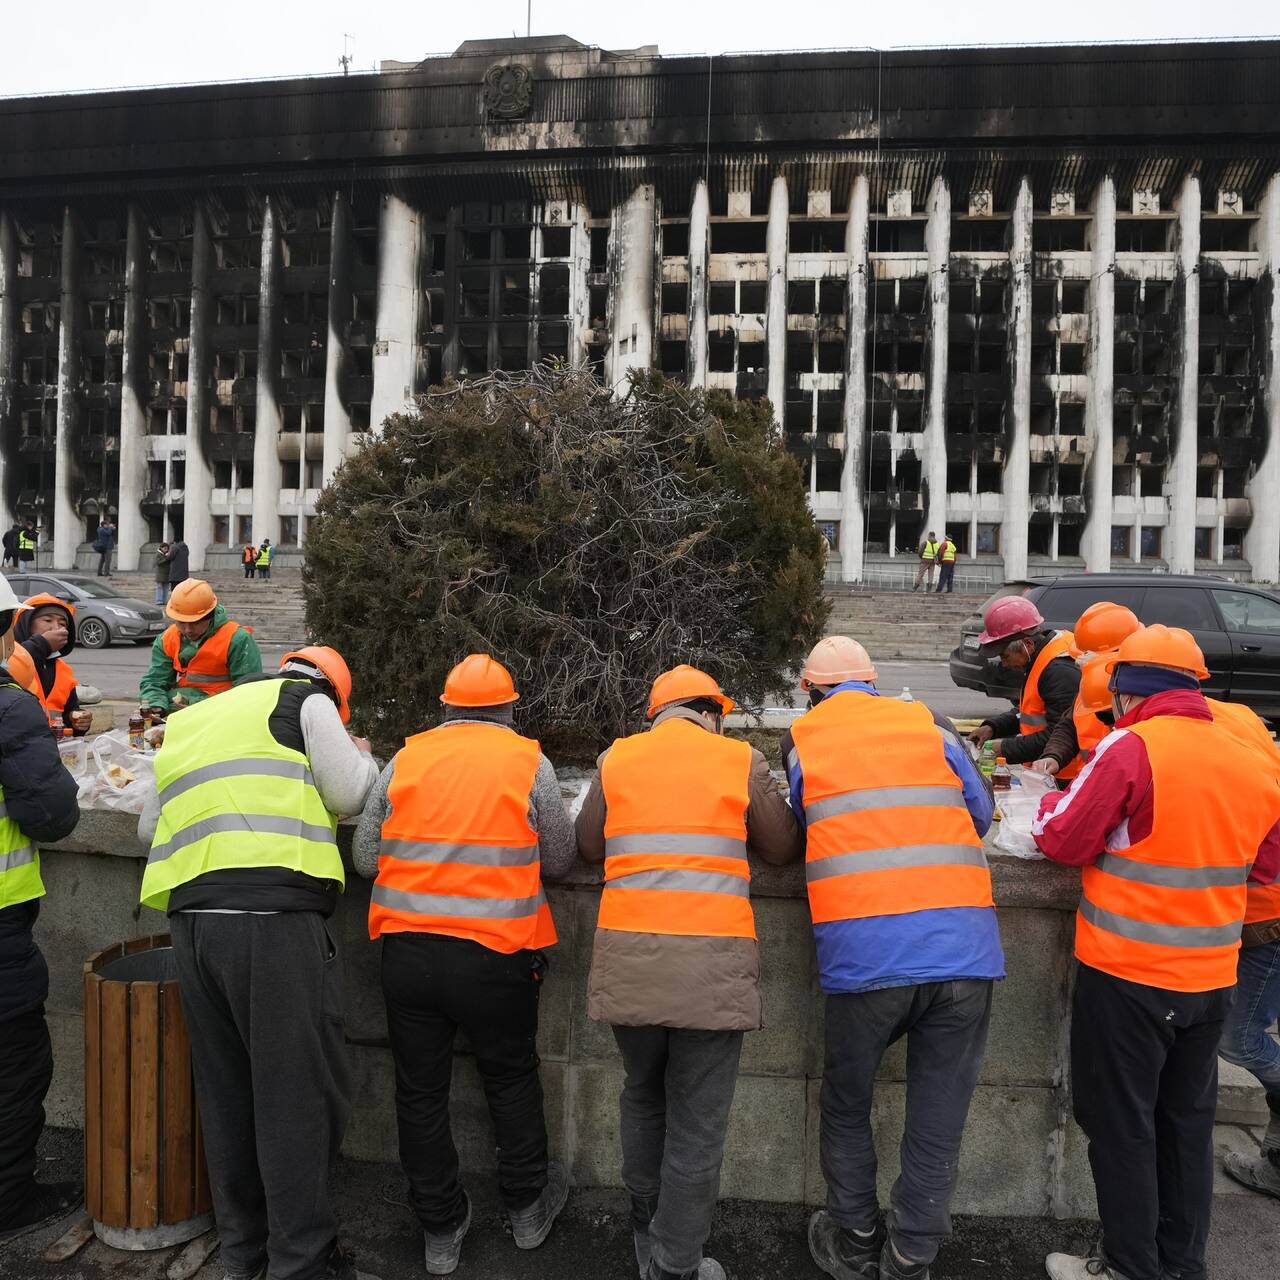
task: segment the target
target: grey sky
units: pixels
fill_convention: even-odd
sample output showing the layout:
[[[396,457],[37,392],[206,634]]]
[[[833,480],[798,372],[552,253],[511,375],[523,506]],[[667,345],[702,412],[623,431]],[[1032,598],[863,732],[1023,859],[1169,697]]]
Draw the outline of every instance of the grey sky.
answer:
[[[58,5],[9,1],[4,7],[4,38],[0,50],[0,95],[9,96],[105,87],[336,72],[346,33],[353,34],[355,67],[366,71],[382,59],[412,60],[427,53],[452,51],[462,40],[525,33],[526,0],[475,0],[471,3],[370,0],[220,0],[177,6],[170,0],[64,0]],[[1075,0],[1053,6],[1032,0],[978,0],[970,3],[906,0],[872,6],[844,0],[651,0],[643,6],[572,3],[567,0],[533,0],[533,33],[564,33],[590,44],[619,48],[655,43],[663,53],[872,46],[1215,38],[1280,34],[1280,11],[1273,0],[1238,0],[1232,5],[1214,5],[1205,0]]]

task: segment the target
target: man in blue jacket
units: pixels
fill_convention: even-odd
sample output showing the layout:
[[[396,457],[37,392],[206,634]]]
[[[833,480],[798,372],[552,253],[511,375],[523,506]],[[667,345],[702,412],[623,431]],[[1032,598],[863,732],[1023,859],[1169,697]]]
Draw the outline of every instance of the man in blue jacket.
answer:
[[[950,1232],[949,1210],[963,1129],[985,1050],[994,982],[1005,973],[982,838],[992,821],[992,796],[951,723],[919,704],[879,696],[876,671],[862,645],[847,637],[826,637],[810,654],[800,680],[812,706],[783,738],[793,808],[806,837],[806,877],[826,1011],[826,1046],[821,1101],[820,1151],[829,1207],[811,1218],[808,1243],[817,1266],[837,1280],[925,1280],[940,1243]],[[876,1187],[876,1158],[870,1121],[875,1076],[886,1049],[905,1035],[908,1041],[906,1110],[901,1166],[885,1224],[881,1222]]]

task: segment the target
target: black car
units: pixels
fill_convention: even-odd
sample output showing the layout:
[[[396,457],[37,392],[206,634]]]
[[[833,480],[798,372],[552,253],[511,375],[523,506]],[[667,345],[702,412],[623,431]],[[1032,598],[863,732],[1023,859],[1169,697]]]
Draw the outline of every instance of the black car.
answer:
[[[996,662],[978,651],[982,616],[992,599],[1018,593],[1033,601],[1050,626],[1071,629],[1087,606],[1105,600],[1130,607],[1144,624],[1161,623],[1190,630],[1203,651],[1211,678],[1202,686],[1208,695],[1244,704],[1269,721],[1280,723],[1280,597],[1263,589],[1214,576],[1109,573],[1030,578],[1006,584],[985,603],[979,612],[962,622],[960,645],[950,654],[950,673],[956,685],[983,691],[990,696],[1016,698],[1017,686]]]

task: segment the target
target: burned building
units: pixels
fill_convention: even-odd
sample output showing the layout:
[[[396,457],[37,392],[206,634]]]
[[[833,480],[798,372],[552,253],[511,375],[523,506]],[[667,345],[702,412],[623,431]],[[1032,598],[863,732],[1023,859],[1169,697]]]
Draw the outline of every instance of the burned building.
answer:
[[[1047,566],[1222,568],[1270,581],[1280,577],[1280,295],[1280,43],[978,49],[660,58],[654,49],[610,52],[555,38],[466,43],[452,56],[385,66],[380,74],[0,100],[0,520],[37,515],[60,567],[70,566],[104,511],[118,509],[122,565],[160,536],[184,535],[196,567],[249,539],[301,545],[318,492],[351,445],[433,382],[552,358],[591,367],[611,383],[651,366],[700,386],[770,401],[832,547],[832,571],[854,580],[911,551],[927,529],[950,532],[971,568],[1013,576]]]

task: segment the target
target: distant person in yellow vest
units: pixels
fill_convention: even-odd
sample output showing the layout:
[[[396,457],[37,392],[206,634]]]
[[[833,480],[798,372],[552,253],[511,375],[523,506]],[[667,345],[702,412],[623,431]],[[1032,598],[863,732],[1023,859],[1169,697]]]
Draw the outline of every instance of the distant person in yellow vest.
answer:
[[[261,580],[270,580],[272,563],[275,553],[275,549],[268,538],[264,538],[262,543],[258,550],[256,563],[257,575]]]
[[[919,549],[919,565],[913,590],[918,590],[924,581],[926,591],[932,588],[934,571],[941,548],[940,544],[935,533],[931,529]]]
[[[758,949],[749,889],[748,850],[773,865],[796,860],[802,848],[797,824],[760,753],[748,744],[723,736],[723,718],[735,706],[710,675],[685,664],[655,679],[647,713],[651,729],[618,740],[602,755],[576,824],[578,848],[585,861],[604,864],[604,881],[588,986],[588,1015],[611,1024],[627,1072],[620,1103],[623,1180],[630,1194],[636,1259],[644,1280],[725,1280],[721,1264],[703,1255],[718,1195],[721,1161],[744,1033],[762,1026]]]
[[[400,1157],[410,1188],[410,1200],[424,1230],[426,1271],[433,1276],[453,1273],[472,1219],[472,1201],[460,1183],[449,1121],[449,1091],[455,1035],[464,1030],[481,1077],[495,1130],[500,1193],[517,1248],[532,1249],[543,1243],[568,1198],[568,1174],[561,1162],[549,1160],[536,1040],[539,998],[556,933],[541,881],[566,875],[575,858],[573,834],[554,769],[535,742],[515,731],[513,712],[518,695],[508,669],[485,653],[468,655],[449,672],[442,693],[445,723],[409,739],[384,771],[367,804],[352,842],[356,871],[375,879],[369,915],[370,935],[381,939],[382,983],[395,1068]]]
[[[79,1203],[80,1189],[75,1183],[37,1183],[37,1143],[45,1121],[43,1102],[52,1080],[53,1054],[44,1008],[49,988],[48,968],[32,934],[44,890],[37,844],[63,839],[75,829],[79,816],[75,779],[62,765],[40,702],[15,684],[5,667],[0,667],[0,840],[0,1238],[63,1213]],[[7,580],[0,576],[0,636],[7,635],[20,607]]]
[[[951,594],[954,590],[954,577],[957,554],[957,545],[949,536],[944,536],[939,552],[940,571],[936,593],[946,592]]]

